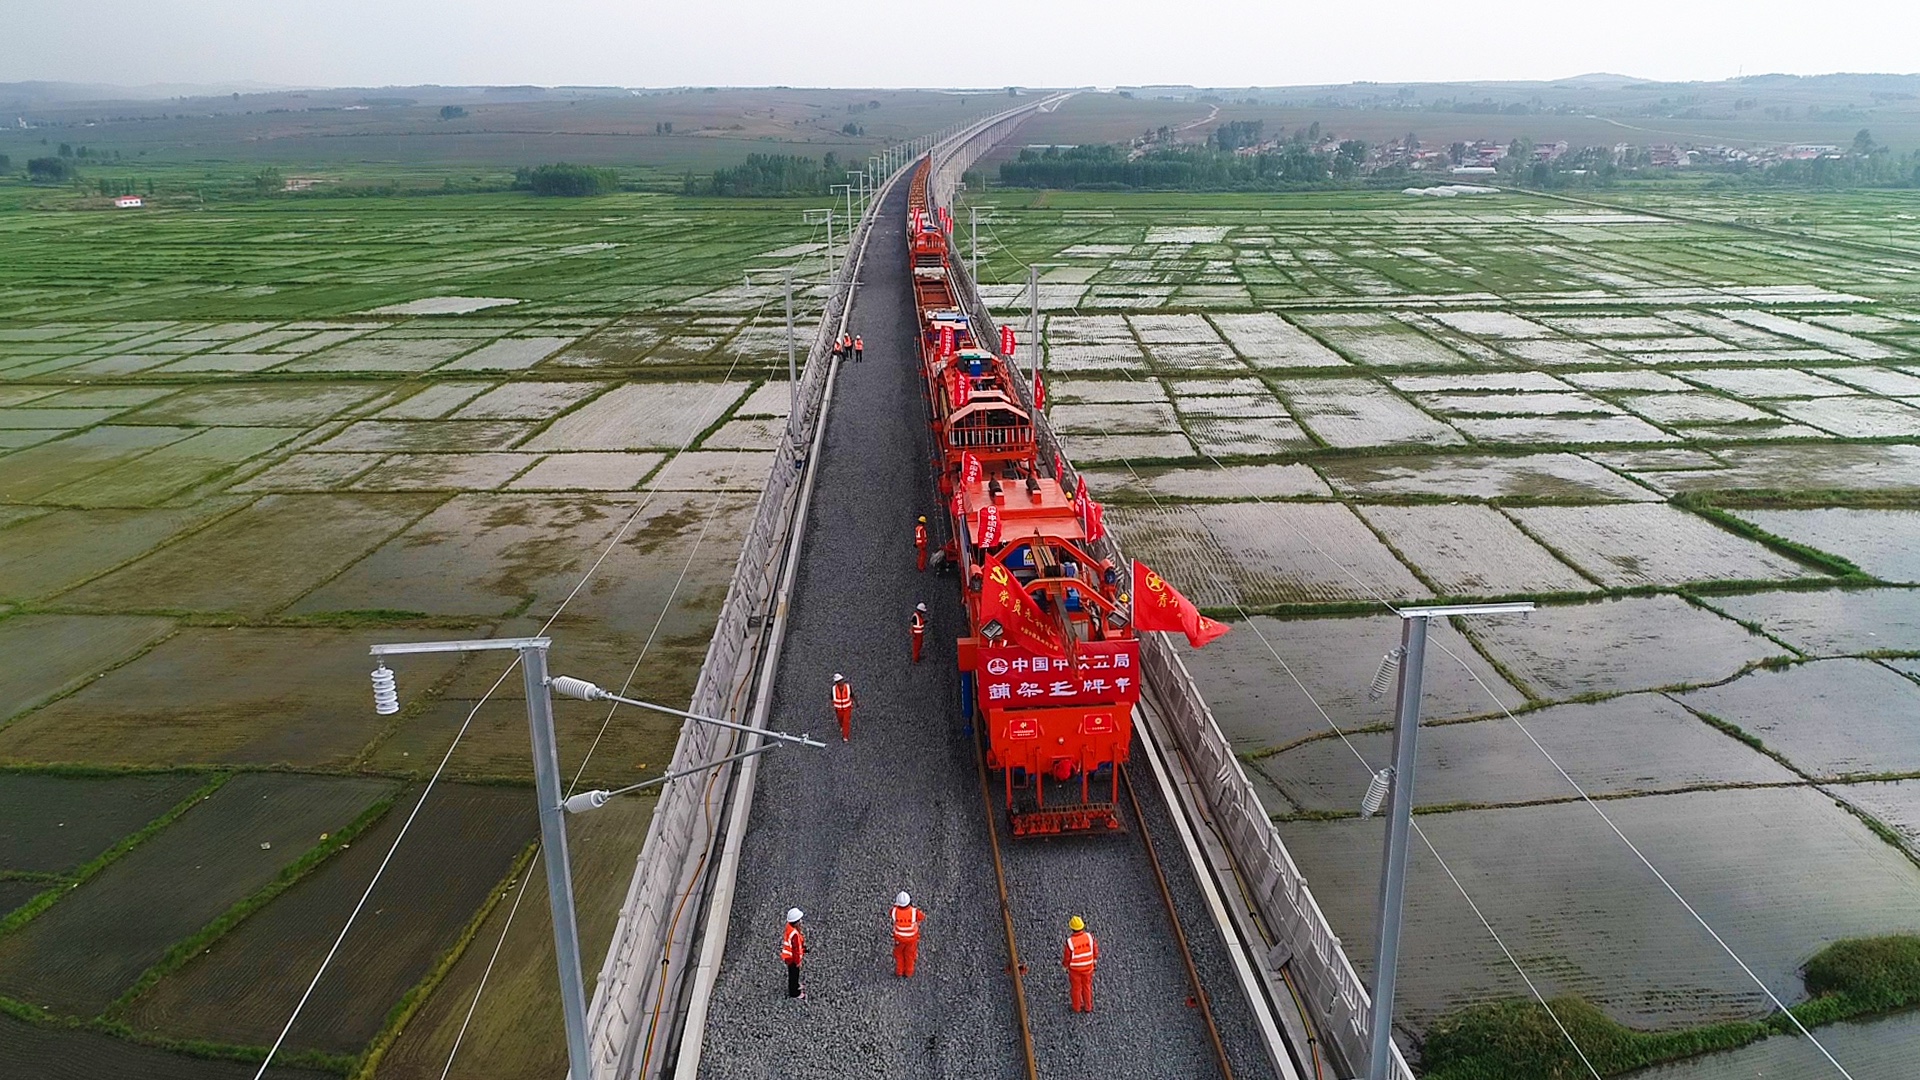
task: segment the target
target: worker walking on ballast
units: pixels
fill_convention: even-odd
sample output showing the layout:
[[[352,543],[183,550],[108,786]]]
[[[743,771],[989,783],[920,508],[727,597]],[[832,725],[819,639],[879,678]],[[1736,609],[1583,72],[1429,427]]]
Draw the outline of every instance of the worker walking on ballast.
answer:
[[[1093,1012],[1093,976],[1099,955],[1098,946],[1081,917],[1075,914],[1069,921],[1070,933],[1063,951],[1062,965],[1068,972],[1070,983],[1070,1004],[1073,1012]]]
[[[921,659],[927,624],[927,605],[922,602],[917,605],[910,619],[911,646],[912,662],[918,664]]]
[[[925,913],[912,905],[908,892],[902,891],[897,894],[891,911],[894,948],[895,973],[897,977],[910,977],[914,974],[920,938],[921,925],[926,919]]]
[[[914,542],[917,554],[917,571],[925,572],[927,565],[928,543],[927,518],[923,515],[919,517],[914,529]]]
[[[805,937],[800,924],[805,915],[799,907],[787,910],[780,957],[787,967],[787,996],[791,999],[804,999],[805,995],[801,980],[801,967],[805,952]]]
[[[855,699],[850,684],[843,674],[835,673],[833,680],[831,699],[833,709],[843,735],[843,742],[850,741],[851,729],[851,715]]]

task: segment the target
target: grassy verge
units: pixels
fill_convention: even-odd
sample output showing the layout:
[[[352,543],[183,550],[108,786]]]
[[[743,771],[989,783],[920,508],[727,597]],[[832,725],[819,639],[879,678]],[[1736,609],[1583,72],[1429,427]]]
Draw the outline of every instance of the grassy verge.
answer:
[[[234,905],[196,933],[177,943],[106,1010],[104,1016],[110,1020],[117,1018],[139,997],[162,979],[204,951],[215,941],[292,886],[375,824],[393,805],[394,799],[390,797],[376,802],[345,827],[329,835],[280,872],[271,882]]]
[[[209,797],[234,774],[228,771],[215,774],[204,784],[147,825],[78,868],[62,882],[38,894],[0,921],[0,936],[13,932],[49,908],[60,898],[157,833],[200,802]]]
[[[404,1033],[407,1025],[451,972],[497,906],[527,874],[539,845],[531,844],[517,857],[510,871],[470,920],[455,943],[442,954],[430,971],[395,1004],[379,1032],[363,1053],[353,1074],[354,1080],[371,1080],[385,1055]]]
[[[157,1049],[203,1059],[257,1063],[265,1058],[268,1048],[197,1040],[174,1039],[136,1031],[123,1024],[98,1019],[92,1020],[59,1016],[12,998],[0,996],[0,1013],[41,1027],[96,1032]],[[344,1074],[349,1072],[353,1063],[351,1058],[316,1051],[283,1049],[275,1058],[276,1066]]]
[[[1437,1022],[1428,1032],[1422,1049],[1422,1076],[1429,1080],[1567,1080],[1589,1074],[1567,1037],[1602,1076],[1611,1076],[1707,1053],[1731,1050],[1795,1028],[1783,1013],[1760,1020],[1727,1022],[1669,1031],[1643,1031],[1620,1025],[1586,1000],[1572,996],[1553,999],[1547,1009],[1532,1000],[1512,999],[1467,1007]],[[1794,1019],[1809,1027],[1893,1011],[1920,1003],[1920,935],[1895,935],[1842,941],[1826,947],[1801,972],[1810,999],[1791,1008]]]

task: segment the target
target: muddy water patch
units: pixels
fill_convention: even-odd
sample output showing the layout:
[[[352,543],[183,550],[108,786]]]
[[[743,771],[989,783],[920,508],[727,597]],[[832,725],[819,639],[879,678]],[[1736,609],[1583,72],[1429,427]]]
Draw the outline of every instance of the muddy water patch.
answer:
[[[113,467],[46,494],[47,501],[78,507],[135,507],[153,505],[292,441],[303,432],[300,428],[249,427],[207,429],[134,460]]]
[[[1814,444],[1810,445],[1730,447],[1715,450],[1715,455],[1725,463],[1723,470],[1661,473],[1642,477],[1668,495],[1686,491],[1801,491],[1810,490],[1877,491],[1920,490],[1920,447],[1899,444],[1879,445]]]
[[[1318,379],[1283,382],[1277,388],[1307,428],[1331,446],[1343,448],[1399,444],[1453,445],[1464,441],[1460,434],[1379,384],[1366,379]]]
[[[146,553],[169,538],[243,504],[244,500],[227,497],[202,501],[188,508],[145,510],[61,510],[36,518],[0,532],[0,599],[20,601],[44,599]]]
[[[1588,793],[1598,796],[1679,791],[1707,784],[1792,784],[1800,778],[1774,760],[1715,729],[1661,694],[1633,694],[1596,703],[1555,706],[1521,716],[1528,730]],[[1421,807],[1520,803],[1568,799],[1578,794],[1520,730],[1504,716],[1475,722],[1427,727],[1420,734],[1416,804]],[[1275,780],[1294,803],[1309,811],[1352,811],[1356,784],[1363,790],[1369,776],[1340,740],[1318,740],[1261,761],[1260,769]],[[1374,769],[1390,764],[1392,736],[1384,731],[1352,735],[1352,742]]]
[[[1213,322],[1223,336],[1246,361],[1256,367],[1268,369],[1336,367],[1347,366],[1348,362],[1307,333],[1273,313],[1262,312],[1250,314],[1219,314],[1212,317]]]
[[[1334,459],[1321,463],[1321,469],[1336,490],[1361,497],[1426,496],[1484,499],[1507,498],[1582,501],[1657,501],[1659,496],[1596,463],[1568,452],[1511,456],[1454,455]]]
[[[1545,606],[1522,618],[1468,618],[1470,633],[1503,668],[1550,700],[1590,693],[1620,692],[1724,680],[1746,666],[1769,657],[1785,655],[1784,650],[1727,619],[1671,596],[1618,598],[1581,604]]]
[[[270,495],[181,541],[63,595],[61,603],[113,610],[159,610],[228,611],[259,615],[275,611],[364,554],[440,500],[436,495]],[[361,608],[390,608],[396,605],[374,602]]]
[[[1332,730],[1287,673],[1289,667],[1342,729],[1393,722],[1392,697],[1371,701],[1367,689],[1382,656],[1400,643],[1400,619],[1384,616],[1285,619],[1259,615],[1234,624],[1234,631],[1200,650],[1176,644],[1223,731],[1238,750],[1249,751],[1284,745]],[[1496,673],[1463,637],[1448,624],[1435,623],[1430,630],[1433,647],[1424,684],[1423,715],[1429,719],[1453,719],[1496,712],[1498,708],[1473,677],[1477,676],[1509,702],[1517,704],[1523,696]],[[1439,650],[1440,643],[1466,663],[1466,668]],[[1364,791],[1367,777],[1361,772],[1359,790]]]
[[[667,455],[660,453],[579,452],[549,455],[508,485],[510,490],[569,490],[626,491],[634,489]]]
[[[1732,534],[1695,515],[1662,503],[1600,506],[1519,508],[1509,512],[1524,528],[1595,579],[1614,588],[1699,581],[1752,580],[1784,580],[1825,575],[1743,537]]]
[[[1763,1015],[1771,1003],[1666,891],[1650,884],[1645,868],[1586,804],[1568,804],[1422,816],[1422,828],[1547,997],[1575,992],[1595,1002],[1619,1021],[1645,1027],[1669,1027]],[[1674,794],[1608,801],[1607,813],[1784,1001],[1801,997],[1798,966],[1818,949],[1840,938],[1909,931],[1920,870],[1820,793],[1804,788]],[[1529,993],[1431,856],[1416,843],[1410,873],[1400,984],[1406,1019],[1416,1030],[1451,1010],[1493,997],[1525,997]],[[1378,853],[1383,825],[1378,820],[1281,823],[1281,833],[1364,978],[1372,971],[1371,921],[1378,885],[1378,862],[1354,852]]]
[[[1238,465],[1185,468],[1154,467],[1131,472],[1123,468],[1086,470],[1089,487],[1098,498],[1120,495],[1203,498],[1279,498],[1305,496],[1331,496],[1331,490],[1308,465]]]
[[[174,627],[171,620],[134,616],[85,616],[26,614],[0,621],[0,648],[11,660],[0,672],[0,723],[94,678],[108,668],[136,654],[142,648],[166,635]]]
[[[1689,692],[1678,698],[1688,706],[1713,715],[1756,736],[1807,774],[1823,777],[1920,770],[1920,686],[1872,661],[1853,659],[1811,661],[1779,671],[1753,671],[1728,684]]]
[[[1846,558],[1872,576],[1895,582],[1920,582],[1920,511],[1825,508],[1801,510],[1737,510],[1733,514],[1775,535]]]
[[[1782,1035],[1737,1050],[1694,1058],[1683,1062],[1626,1074],[1632,1080],[1753,1080],[1834,1075],[1832,1064],[1810,1040]],[[1846,1067],[1853,1080],[1908,1080],[1912,1075],[1916,1054],[1920,1054],[1920,1013],[1908,1012],[1861,1022],[1829,1024],[1815,1030],[1820,1043]]]
[[[1736,619],[1759,625],[1765,632],[1814,656],[1835,656],[1887,652],[1920,652],[1920,590],[1876,588],[1820,591],[1769,592],[1705,598],[1708,605]]]
[[[182,427],[121,427],[103,426],[63,439],[33,447],[7,456],[5,469],[0,470],[0,501],[30,501],[65,485],[152,452],[164,446],[196,434],[193,429]]]
[[[620,450],[677,449],[713,423],[746,394],[746,383],[634,383],[619,387],[556,421],[524,448],[532,450]]]
[[[1547,592],[1590,592],[1596,586],[1526,535],[1494,509],[1480,505],[1408,506],[1375,506],[1359,508],[1364,517],[1445,596],[1492,596]]]

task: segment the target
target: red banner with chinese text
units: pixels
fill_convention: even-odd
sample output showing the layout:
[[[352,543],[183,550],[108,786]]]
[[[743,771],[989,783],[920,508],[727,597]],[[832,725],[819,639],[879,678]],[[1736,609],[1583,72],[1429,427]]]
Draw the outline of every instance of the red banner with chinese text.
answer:
[[[1074,658],[1038,655],[1016,647],[987,647],[980,649],[977,674],[981,699],[994,708],[1063,705],[1096,705],[1139,700],[1139,642],[1130,640],[1078,643]]]

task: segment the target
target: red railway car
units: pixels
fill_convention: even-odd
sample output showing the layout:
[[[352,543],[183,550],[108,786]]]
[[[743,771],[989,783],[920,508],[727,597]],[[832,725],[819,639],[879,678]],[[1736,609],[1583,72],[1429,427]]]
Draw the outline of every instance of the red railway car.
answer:
[[[937,483],[949,520],[947,560],[958,572],[968,617],[968,634],[958,642],[964,710],[984,729],[988,767],[999,772],[1014,836],[1117,830],[1117,766],[1126,763],[1131,743],[1133,707],[1139,696],[1139,645],[1128,610],[1118,599],[1116,570],[1090,549],[1082,509],[1038,459],[1034,421],[1016,390],[1018,371],[983,340],[959,302],[950,273],[950,227],[928,200],[928,163],[923,161],[911,180],[907,223],[925,399],[931,414]]]

